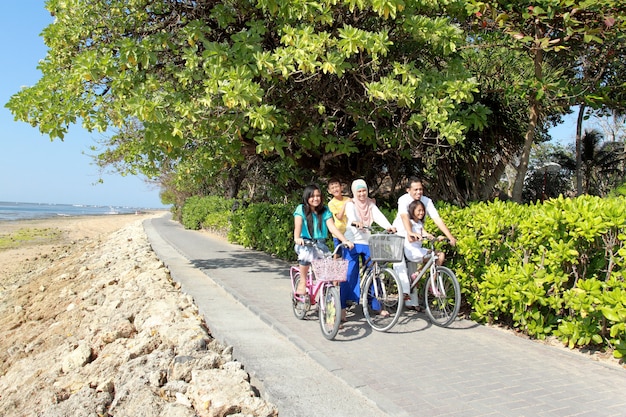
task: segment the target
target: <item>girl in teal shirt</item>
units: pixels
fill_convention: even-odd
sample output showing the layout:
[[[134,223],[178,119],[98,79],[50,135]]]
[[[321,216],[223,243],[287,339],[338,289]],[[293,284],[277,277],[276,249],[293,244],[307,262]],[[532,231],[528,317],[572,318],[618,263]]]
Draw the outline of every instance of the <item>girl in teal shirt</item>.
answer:
[[[303,194],[302,203],[294,210],[294,234],[295,250],[298,255],[299,268],[301,277],[306,277],[312,260],[322,257],[326,253],[330,252],[325,242],[329,231],[333,233],[342,243],[346,243],[351,250],[353,246],[335,226],[332,215],[328,207],[322,204],[322,194],[320,189],[316,184],[312,184],[305,187]],[[301,279],[295,293],[298,297],[306,294],[306,279]],[[305,239],[314,242],[315,246],[304,246]]]

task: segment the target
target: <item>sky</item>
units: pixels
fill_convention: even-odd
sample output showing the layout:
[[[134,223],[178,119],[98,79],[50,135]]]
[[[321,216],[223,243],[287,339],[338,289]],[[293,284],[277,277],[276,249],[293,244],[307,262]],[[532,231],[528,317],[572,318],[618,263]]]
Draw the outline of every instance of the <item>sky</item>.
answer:
[[[578,114],[577,109],[576,111],[563,117],[562,119],[562,123],[559,125],[550,129],[549,133],[552,138],[551,142],[560,144],[566,146],[575,142],[576,132],[576,125]],[[590,127],[583,124],[583,129]]]
[[[102,136],[99,132],[89,133],[79,125],[71,126],[63,142],[57,139],[51,141],[49,137],[27,123],[14,121],[14,117],[5,106],[9,99],[24,86],[33,86],[41,77],[41,72],[37,69],[38,61],[45,58],[47,50],[40,33],[54,20],[44,6],[45,0],[5,1],[0,18],[0,54],[3,58],[0,67],[0,201],[61,204],[75,204],[148,208],[163,208],[157,186],[147,183],[141,177],[100,174],[100,170],[92,161],[89,148]],[[105,182],[97,183],[100,178]]]

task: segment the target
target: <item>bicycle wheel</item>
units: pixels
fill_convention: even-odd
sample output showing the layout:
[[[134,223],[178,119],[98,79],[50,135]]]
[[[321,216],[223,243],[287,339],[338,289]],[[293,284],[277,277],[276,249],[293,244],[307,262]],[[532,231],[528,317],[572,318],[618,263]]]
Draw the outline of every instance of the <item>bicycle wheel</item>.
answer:
[[[377,275],[373,271],[369,273],[361,295],[363,310],[366,319],[373,329],[379,331],[386,331],[392,328],[397,322],[402,311],[403,305],[403,295],[400,280],[392,269],[383,267]]]
[[[320,326],[323,334],[328,340],[333,340],[337,334],[341,323],[341,306],[339,289],[332,285],[325,285],[321,288],[320,295],[320,301],[318,305]]]
[[[310,303],[305,302],[297,300],[295,296],[295,289],[298,288],[299,282],[301,278],[300,272],[296,272],[293,276],[292,305],[293,310],[294,314],[297,319],[302,320],[305,316],[310,306]]]
[[[436,266],[436,275],[429,274],[429,278],[425,281],[424,296],[426,312],[432,323],[441,327],[446,327],[454,321],[458,314],[461,302],[461,296],[460,287],[455,275],[450,269],[440,266]]]

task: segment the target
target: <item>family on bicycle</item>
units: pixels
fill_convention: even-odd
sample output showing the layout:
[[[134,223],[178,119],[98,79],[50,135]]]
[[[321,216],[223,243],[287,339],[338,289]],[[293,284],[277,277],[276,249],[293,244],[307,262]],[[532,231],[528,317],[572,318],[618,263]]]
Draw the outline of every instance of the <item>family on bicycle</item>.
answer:
[[[302,203],[294,210],[294,234],[295,250],[298,256],[300,277],[306,277],[313,260],[320,257],[327,256],[330,251],[325,242],[328,232],[332,233],[337,255],[348,261],[346,279],[340,281],[341,321],[347,321],[346,309],[349,302],[359,303],[361,296],[361,289],[359,271],[360,265],[370,259],[370,248],[371,226],[375,223],[389,233],[396,233],[404,238],[404,255],[406,260],[417,263],[422,262],[428,251],[420,246],[422,238],[433,237],[424,230],[423,223],[426,215],[430,217],[453,246],[456,241],[437,211],[432,201],[423,195],[423,184],[420,179],[412,178],[407,182],[407,193],[398,199],[398,214],[391,224],[377,206],[375,200],[370,198],[367,184],[361,179],[354,180],[351,185],[352,198],[343,195],[341,181],[333,178],[328,183],[328,191],[332,196],[327,205],[323,202],[321,188],[313,183],[304,189]],[[412,285],[407,270],[407,264],[403,261],[393,263],[393,271],[397,274],[402,290],[402,296],[406,307],[414,308],[418,305],[417,291],[411,291]],[[300,279],[294,291],[296,300],[305,295],[307,291],[304,279]],[[440,265],[444,262],[443,254],[436,254],[436,265]],[[381,309],[380,314],[389,314]]]

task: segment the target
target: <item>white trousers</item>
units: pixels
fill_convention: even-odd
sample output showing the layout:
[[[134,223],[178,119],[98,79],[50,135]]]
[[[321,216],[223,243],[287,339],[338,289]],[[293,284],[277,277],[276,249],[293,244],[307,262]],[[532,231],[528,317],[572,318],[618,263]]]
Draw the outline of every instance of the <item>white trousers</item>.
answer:
[[[411,291],[410,286],[409,276],[409,272],[412,273],[416,271],[416,264],[412,262],[409,262],[409,268],[407,268],[407,264],[404,262],[397,263],[393,263],[393,270],[398,276],[400,280],[401,285],[403,294],[410,294],[412,300],[404,302],[406,306],[417,306],[418,304],[417,291]]]

